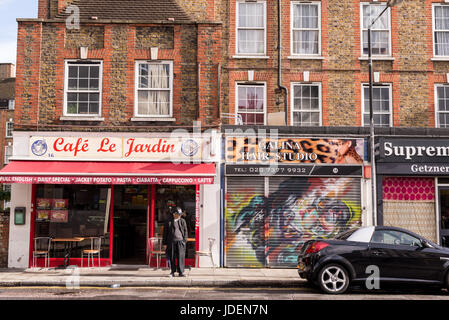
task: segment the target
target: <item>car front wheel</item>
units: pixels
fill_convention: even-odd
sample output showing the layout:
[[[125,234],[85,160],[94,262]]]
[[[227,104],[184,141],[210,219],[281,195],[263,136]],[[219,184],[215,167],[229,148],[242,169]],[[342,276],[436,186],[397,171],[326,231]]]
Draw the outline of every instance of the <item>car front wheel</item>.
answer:
[[[348,288],[350,279],[346,270],[341,266],[337,264],[330,264],[323,267],[320,272],[318,276],[318,282],[322,290],[327,293],[332,294],[340,294],[345,292]]]

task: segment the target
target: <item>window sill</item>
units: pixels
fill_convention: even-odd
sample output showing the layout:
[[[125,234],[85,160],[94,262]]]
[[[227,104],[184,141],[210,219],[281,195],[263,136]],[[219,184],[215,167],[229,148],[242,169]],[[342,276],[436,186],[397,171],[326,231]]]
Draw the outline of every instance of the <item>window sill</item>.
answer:
[[[168,117],[135,117],[131,118],[131,121],[136,122],[175,122],[176,120],[176,118]]]
[[[434,57],[429,60],[433,61],[449,61],[449,57]]]
[[[234,59],[268,59],[271,57],[267,56],[261,55],[262,56],[252,55],[235,55],[231,57]]]
[[[395,59],[394,57],[388,56],[372,56],[371,60],[382,61],[394,61]],[[357,59],[364,61],[368,61],[369,60],[368,56],[362,56]]]
[[[104,121],[104,118],[102,117],[93,117],[73,116],[63,116],[59,118],[62,121],[96,121],[100,122]]]
[[[302,55],[292,55],[294,56],[290,56],[286,57],[289,59],[296,60],[323,60],[326,59],[322,56],[312,55],[308,56]]]

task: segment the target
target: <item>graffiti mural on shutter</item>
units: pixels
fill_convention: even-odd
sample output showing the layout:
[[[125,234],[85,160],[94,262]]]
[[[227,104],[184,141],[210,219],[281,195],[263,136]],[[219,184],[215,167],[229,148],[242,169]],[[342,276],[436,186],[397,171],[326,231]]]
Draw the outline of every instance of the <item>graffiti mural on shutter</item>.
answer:
[[[265,214],[264,179],[263,177],[227,177],[227,184],[225,218],[225,266],[230,267],[262,267],[265,265],[264,252],[264,218]]]
[[[361,225],[360,178],[345,178],[269,177],[269,196],[264,198],[264,178],[228,178],[226,201],[226,266],[283,267],[295,267],[299,248],[307,240],[315,238],[330,238],[344,231]]]

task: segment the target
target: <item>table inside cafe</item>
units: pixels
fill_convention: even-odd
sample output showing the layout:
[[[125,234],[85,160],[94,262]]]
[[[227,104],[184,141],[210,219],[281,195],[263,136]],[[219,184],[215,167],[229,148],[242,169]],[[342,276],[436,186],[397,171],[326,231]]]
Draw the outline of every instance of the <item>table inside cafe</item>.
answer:
[[[74,237],[72,238],[54,238],[53,237],[52,242],[60,242],[64,243],[64,263],[63,267],[65,268],[70,265],[70,260],[71,252],[73,248],[73,244],[77,244],[85,239],[86,238],[78,237]]]

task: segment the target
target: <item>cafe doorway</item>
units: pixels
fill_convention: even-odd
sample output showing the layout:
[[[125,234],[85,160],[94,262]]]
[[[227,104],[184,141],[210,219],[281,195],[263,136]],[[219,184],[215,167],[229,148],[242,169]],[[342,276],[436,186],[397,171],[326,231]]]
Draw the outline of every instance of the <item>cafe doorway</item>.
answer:
[[[138,265],[150,264],[150,266],[156,266],[156,261],[154,257],[148,262],[148,237],[162,238],[166,221],[171,218],[171,213],[174,208],[180,207],[184,213],[183,217],[186,221],[188,232],[188,237],[186,247],[186,266],[193,266],[195,262],[196,238],[197,229],[196,218],[197,207],[196,203],[197,185],[127,185],[123,186],[114,185],[113,202],[113,264]],[[160,267],[167,267],[165,256],[160,261]]]
[[[141,265],[146,264],[147,232],[147,228],[148,207],[150,194],[149,190],[150,186],[146,185],[132,185],[118,186],[114,186],[113,237],[114,241],[113,246],[113,264],[120,264]]]
[[[180,185],[157,185],[155,192],[155,202],[154,227],[153,237],[163,237],[163,231],[165,222],[171,217],[171,213],[174,208],[179,207],[184,213],[182,217],[186,222],[188,232],[185,261],[186,266],[193,266],[195,261],[196,225],[196,204],[195,200],[196,190],[196,186]],[[162,266],[166,265],[165,259],[162,259]],[[151,262],[151,266],[155,263]]]

